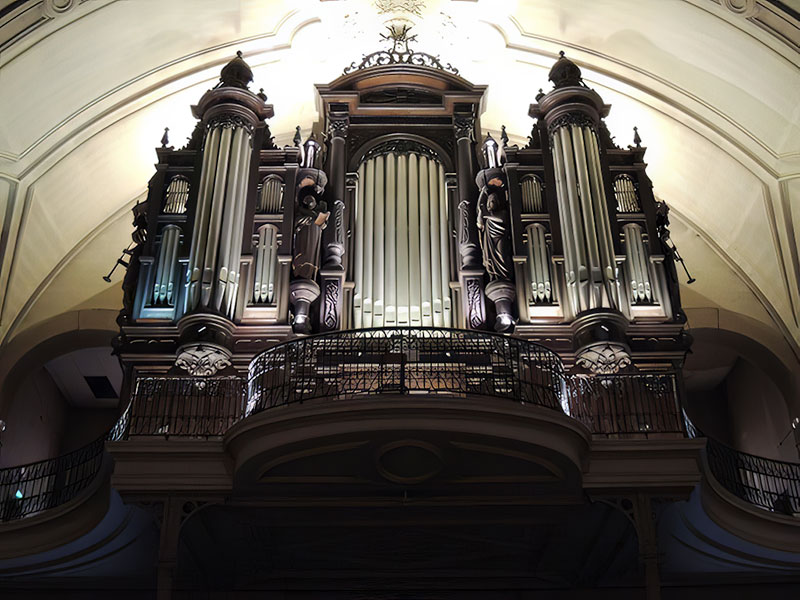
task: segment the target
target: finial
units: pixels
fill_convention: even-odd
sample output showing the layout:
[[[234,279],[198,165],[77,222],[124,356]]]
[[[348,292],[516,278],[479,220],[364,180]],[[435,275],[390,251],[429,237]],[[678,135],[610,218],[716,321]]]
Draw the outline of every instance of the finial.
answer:
[[[160,141],[161,145],[162,148],[166,148],[169,143],[169,139],[168,134],[169,129],[170,128],[166,127],[164,129],[164,133]]]
[[[217,87],[223,86],[226,87],[235,87],[243,89],[248,89],[248,85],[253,79],[252,71],[247,63],[243,60],[241,51],[237,51],[236,57],[229,62],[222,70],[220,76],[220,83]]]
[[[549,74],[549,80],[553,82],[556,89],[571,86],[578,86],[583,85],[580,68],[565,56],[564,50],[559,52],[559,58],[552,67]]]
[[[508,145],[509,139],[506,130],[506,126],[502,124],[501,129],[501,139],[503,147],[507,147]]]
[[[633,128],[634,134],[633,141],[637,148],[640,148],[642,140],[638,132],[638,127],[634,126]]]
[[[302,142],[301,129],[299,125],[296,126],[296,131],[294,136],[293,139],[294,146],[298,147],[300,146]]]
[[[268,98],[266,94],[264,93],[264,89],[262,88],[260,88],[259,93],[256,95],[264,102],[266,102]]]

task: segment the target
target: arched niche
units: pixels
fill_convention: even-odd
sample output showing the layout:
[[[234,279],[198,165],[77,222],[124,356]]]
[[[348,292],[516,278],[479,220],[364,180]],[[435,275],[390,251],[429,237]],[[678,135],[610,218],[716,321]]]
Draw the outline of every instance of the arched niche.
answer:
[[[114,321],[117,311],[75,311],[58,316],[23,332],[2,350],[3,364],[0,370],[0,418],[7,422],[3,433],[0,466],[18,465],[54,457],[78,448],[95,439],[110,427],[119,415],[119,398],[125,394],[121,387],[121,371],[117,380],[113,372],[116,360],[111,354],[111,341],[117,333]],[[89,402],[94,394],[84,376],[102,376],[99,369],[96,373],[93,366],[84,372],[69,373],[76,361],[84,365],[91,364],[99,355],[105,358],[103,369],[117,398],[95,398],[96,402]],[[73,379],[72,383],[60,381],[58,373]],[[83,400],[74,390],[85,385]]]
[[[687,412],[697,427],[707,435],[740,451],[769,458],[796,462],[798,458],[790,421],[796,416],[792,404],[796,389],[792,374],[776,355],[759,342],[738,332],[712,328],[698,328],[689,330],[694,339],[691,353],[687,357],[684,369]]]

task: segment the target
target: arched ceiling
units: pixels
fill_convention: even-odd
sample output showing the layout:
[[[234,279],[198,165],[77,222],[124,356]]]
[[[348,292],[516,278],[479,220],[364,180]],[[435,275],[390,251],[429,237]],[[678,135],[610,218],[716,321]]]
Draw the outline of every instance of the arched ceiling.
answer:
[[[527,0],[169,0],[54,0],[24,2],[0,0],[0,251],[0,339],[4,345],[32,326],[67,311],[114,308],[121,304],[118,270],[112,288],[101,279],[130,239],[130,206],[144,195],[164,126],[169,126],[172,143],[179,147],[194,125],[188,107],[216,82],[220,68],[240,49],[276,110],[270,126],[278,144],[289,144],[296,124],[307,131],[320,125],[313,84],[334,80],[351,61],[381,47],[379,36],[387,22],[397,18],[413,21],[417,49],[441,56],[471,82],[489,85],[482,128],[495,131],[506,125],[513,142],[524,143],[532,125],[526,110],[540,87],[549,88],[546,74],[561,48],[582,67],[585,81],[613,105],[608,126],[621,145],[628,145],[635,124],[643,137],[655,192],[673,208],[673,237],[698,281],[683,292],[687,307],[738,315],[760,325],[776,353],[795,359],[800,341],[800,106],[800,37],[795,0],[774,3],[763,0]]]

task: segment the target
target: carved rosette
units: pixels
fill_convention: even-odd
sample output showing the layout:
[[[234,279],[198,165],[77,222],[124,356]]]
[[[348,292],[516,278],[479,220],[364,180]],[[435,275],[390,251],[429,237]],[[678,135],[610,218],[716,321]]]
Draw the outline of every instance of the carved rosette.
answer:
[[[178,351],[175,365],[187,371],[190,375],[203,377],[210,376],[231,365],[231,352],[224,347],[214,344],[197,342],[182,346]]]
[[[631,364],[631,358],[629,353],[627,347],[622,344],[613,342],[601,342],[581,348],[576,356],[576,364],[579,366],[599,375],[611,375],[627,367]]]

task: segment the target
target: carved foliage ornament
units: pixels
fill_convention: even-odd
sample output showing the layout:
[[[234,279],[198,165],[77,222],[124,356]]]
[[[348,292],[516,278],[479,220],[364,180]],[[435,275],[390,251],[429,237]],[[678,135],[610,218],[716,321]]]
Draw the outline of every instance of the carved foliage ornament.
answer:
[[[577,112],[573,112],[562,116],[554,120],[549,124],[548,129],[549,134],[552,135],[556,129],[565,126],[575,125],[579,127],[588,127],[594,129],[594,122],[588,116],[583,113]]]
[[[334,329],[338,324],[338,318],[337,309],[339,298],[339,291],[340,289],[339,282],[335,280],[328,280],[325,286],[324,305],[325,307],[323,320],[325,325],[328,329]]]
[[[338,117],[330,116],[329,118],[328,135],[332,138],[346,138],[349,130],[349,119],[345,117]]]
[[[223,347],[212,344],[204,343],[197,343],[184,345],[179,350],[175,365],[187,371],[190,375],[197,376],[211,376],[223,369],[231,365],[231,355],[229,351]]]
[[[485,319],[482,308],[482,292],[480,284],[477,279],[467,279],[466,283],[467,293],[468,313],[469,311],[468,319],[472,328],[476,329],[482,326]]]
[[[608,375],[616,373],[631,364],[631,358],[626,348],[621,344],[610,342],[602,342],[597,344],[592,344],[581,349],[576,356],[576,363],[580,366],[596,374],[603,375]]]
[[[455,116],[453,122],[454,130],[456,139],[466,138],[471,140],[473,138],[475,122],[474,116]]]

